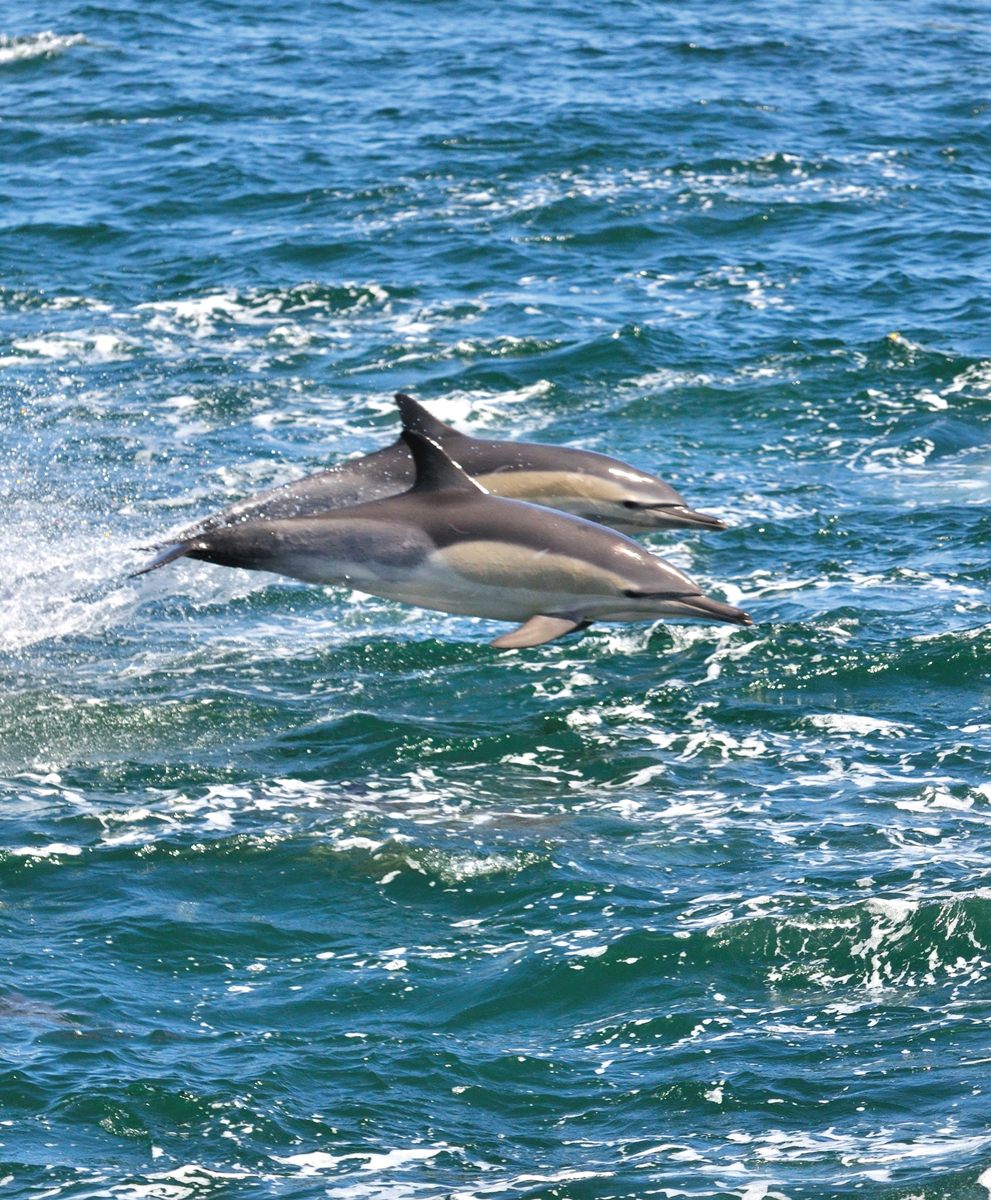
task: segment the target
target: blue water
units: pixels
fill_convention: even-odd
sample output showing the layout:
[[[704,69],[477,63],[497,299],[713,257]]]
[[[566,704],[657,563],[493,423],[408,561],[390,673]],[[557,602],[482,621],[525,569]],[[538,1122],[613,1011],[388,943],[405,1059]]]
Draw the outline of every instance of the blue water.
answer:
[[[866,1197],[986,1200],[991,1188],[991,722],[989,210],[991,36],[986,5],[932,1],[814,5],[659,2],[99,3],[28,2],[0,9],[0,1034],[0,1195],[75,1198],[342,1197],[348,1200]],[[398,388],[471,433],[592,447],[653,470],[731,527],[724,534],[655,534],[644,541],[757,622],[754,627],[604,626],[536,650],[497,652],[485,643],[507,627],[186,561],[133,581],[145,545],[235,499],[392,441]]]

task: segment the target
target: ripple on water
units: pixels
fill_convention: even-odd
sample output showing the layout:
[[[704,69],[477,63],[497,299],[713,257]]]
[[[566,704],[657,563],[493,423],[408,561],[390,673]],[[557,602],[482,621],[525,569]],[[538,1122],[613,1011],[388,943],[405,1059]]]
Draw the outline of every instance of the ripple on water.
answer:
[[[907,16],[871,4],[856,13],[693,11],[661,6],[662,38],[631,8],[447,11],[336,9],[218,14],[177,1],[167,12],[58,11],[0,36],[5,86],[4,278],[0,293],[0,784],[5,822],[0,850],[2,1187],[24,1193],[189,1200],[220,1190],[305,1197],[686,1195],[699,1197],[978,1196],[988,1189],[988,785],[987,430],[991,381],[984,279],[983,120],[967,69],[987,52],[971,16],[927,0]],[[410,391],[465,431],[603,450],[655,471],[730,527],[720,535],[653,533],[644,543],[756,618],[755,627],[605,626],[532,651],[498,652],[486,645],[499,626],[187,561],[133,581],[148,545],[236,499],[388,444],[398,433],[394,391]]]

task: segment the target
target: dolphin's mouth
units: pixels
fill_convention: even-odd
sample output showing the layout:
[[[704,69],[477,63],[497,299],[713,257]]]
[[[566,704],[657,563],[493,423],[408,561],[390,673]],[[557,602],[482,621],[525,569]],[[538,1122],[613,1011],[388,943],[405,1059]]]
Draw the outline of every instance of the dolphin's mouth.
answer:
[[[728,529],[726,523],[712,515],[693,510],[685,506],[663,502],[652,504],[624,500],[623,507],[629,511],[631,516],[631,524],[637,512],[653,514],[664,517],[670,527],[687,527],[702,528],[716,531]]]
[[[745,626],[753,626],[753,619],[743,610],[702,595],[688,598],[682,601],[690,608],[698,611],[700,616],[706,616],[730,623]]]
[[[745,611],[703,595],[686,595],[682,593],[657,593],[645,592],[634,589],[624,589],[623,595],[632,599],[642,599],[673,602],[679,604],[692,611],[686,612],[685,616],[709,617],[723,622],[745,626],[753,625],[753,620]]]

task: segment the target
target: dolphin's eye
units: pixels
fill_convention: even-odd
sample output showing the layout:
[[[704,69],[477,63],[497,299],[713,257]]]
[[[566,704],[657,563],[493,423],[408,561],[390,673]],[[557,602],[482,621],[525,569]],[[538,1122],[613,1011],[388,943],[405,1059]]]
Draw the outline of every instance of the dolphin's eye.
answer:
[[[622,506],[627,509],[637,509],[641,507],[639,503],[635,501],[629,500],[622,501]]]
[[[622,594],[628,598],[645,598],[647,593],[633,589],[625,589]]]

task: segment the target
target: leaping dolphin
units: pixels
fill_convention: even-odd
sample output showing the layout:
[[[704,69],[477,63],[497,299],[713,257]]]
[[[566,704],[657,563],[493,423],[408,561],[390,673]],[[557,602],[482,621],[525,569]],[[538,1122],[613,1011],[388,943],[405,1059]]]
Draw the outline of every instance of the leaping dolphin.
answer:
[[[499,648],[533,647],[598,621],[634,622],[667,617],[692,617],[744,625],[753,623],[746,612],[706,597],[692,580],[627,537],[581,518],[490,494],[429,438],[408,428],[402,433],[416,470],[413,486],[403,494],[313,516],[252,520],[205,531],[163,550],[145,572],[184,556],[232,567],[269,571],[316,584],[349,586],[378,596],[448,613],[515,622],[520,626],[490,643]]]
[[[492,495],[521,500],[570,513],[629,534],[670,528],[726,529],[725,523],[712,516],[692,510],[679,494],[659,478],[606,455],[569,448],[522,442],[487,440],[466,436],[435,418],[413,398],[399,392],[395,397],[405,428],[424,435],[438,444]],[[239,522],[311,516],[400,494],[407,490],[414,481],[413,457],[402,437],[390,446],[308,477],[242,500],[186,529],[178,537],[184,541]]]

